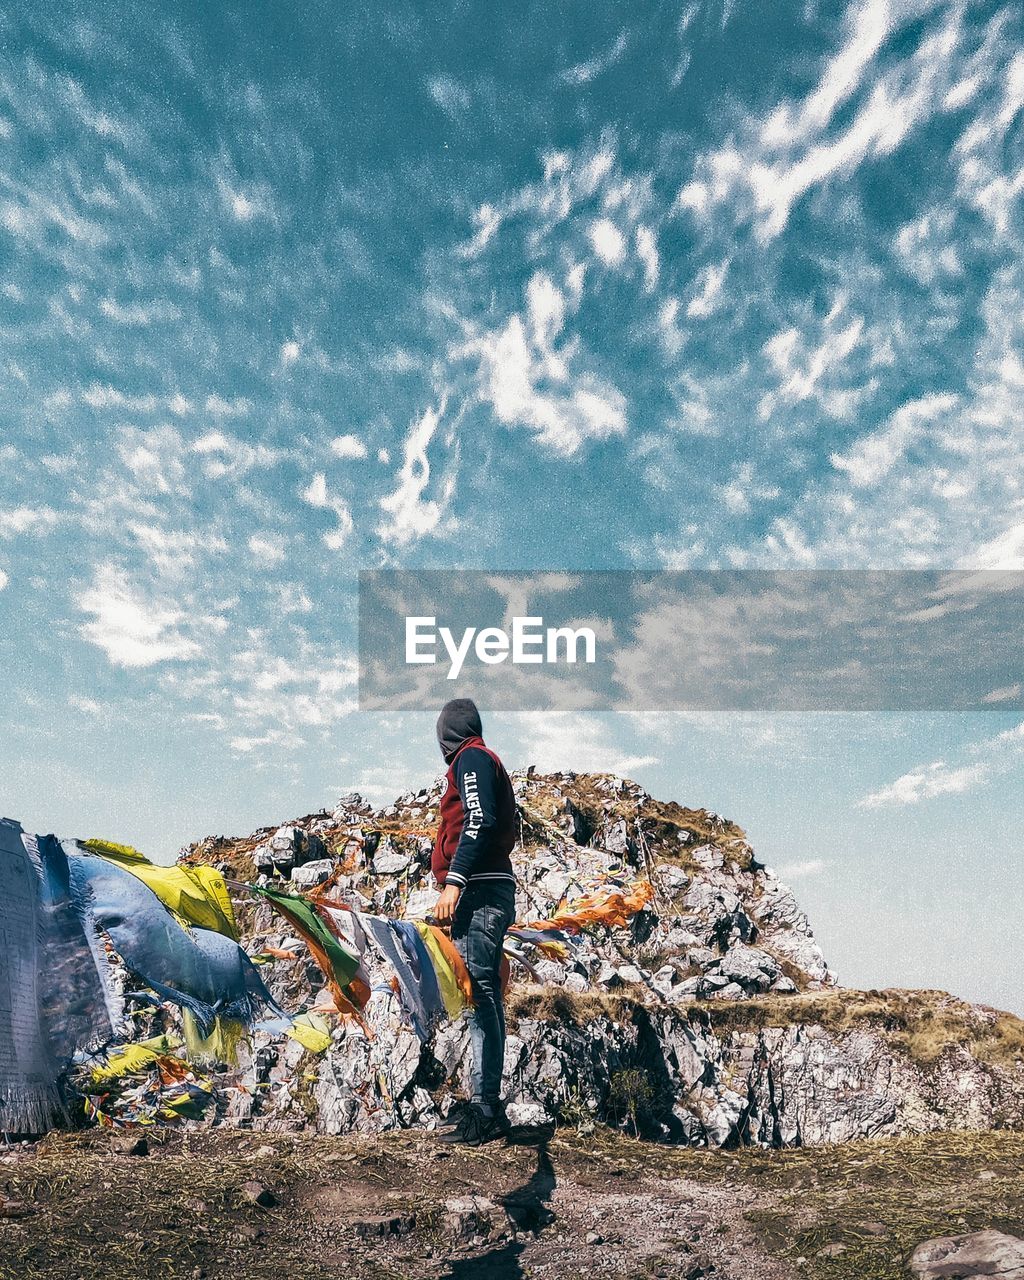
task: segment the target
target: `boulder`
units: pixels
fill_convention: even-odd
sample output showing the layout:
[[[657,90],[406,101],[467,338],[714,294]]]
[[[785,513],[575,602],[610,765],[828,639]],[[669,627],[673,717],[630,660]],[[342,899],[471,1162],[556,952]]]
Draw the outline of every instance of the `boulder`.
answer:
[[[483,1196],[468,1196],[449,1199],[445,1203],[445,1223],[450,1233],[459,1239],[471,1239],[476,1236],[487,1236],[495,1229],[505,1225],[506,1216],[503,1209],[492,1200]]]
[[[293,867],[291,873],[291,882],[299,888],[310,888],[325,883],[329,878],[335,865],[332,859],[327,858],[305,863],[300,866]]]
[[[976,1233],[932,1239],[916,1247],[909,1262],[910,1272],[921,1280],[974,1280],[983,1277],[997,1277],[1001,1280],[1024,1280],[1024,1239],[994,1230],[987,1230]]]
[[[396,849],[389,838],[384,838],[378,847],[373,857],[373,869],[376,874],[385,875],[393,875],[400,874],[408,869],[413,860],[411,854]]]

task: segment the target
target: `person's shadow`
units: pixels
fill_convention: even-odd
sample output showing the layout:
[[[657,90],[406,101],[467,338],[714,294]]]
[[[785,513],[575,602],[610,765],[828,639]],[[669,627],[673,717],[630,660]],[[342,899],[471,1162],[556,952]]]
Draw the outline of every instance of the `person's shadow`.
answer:
[[[544,1137],[537,1145],[537,1165],[527,1183],[496,1199],[505,1210],[511,1223],[518,1233],[535,1232],[554,1221],[555,1215],[548,1204],[556,1184],[555,1172],[548,1150],[548,1138]],[[525,1246],[520,1238],[495,1246],[475,1258],[451,1261],[442,1280],[525,1280],[526,1273],[519,1260]]]

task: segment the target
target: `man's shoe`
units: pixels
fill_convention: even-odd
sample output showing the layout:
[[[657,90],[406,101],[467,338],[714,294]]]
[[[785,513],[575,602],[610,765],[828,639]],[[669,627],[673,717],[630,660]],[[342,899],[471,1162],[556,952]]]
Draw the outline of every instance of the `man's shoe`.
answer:
[[[457,1128],[461,1123],[465,1115],[471,1104],[465,1101],[456,1101],[451,1106],[446,1116],[439,1126],[440,1130],[449,1130]]]
[[[438,1140],[443,1143],[473,1146],[478,1146],[504,1137],[507,1131],[506,1126],[498,1116],[486,1116],[477,1106],[470,1106],[462,1114],[456,1125],[451,1129],[441,1133]]]

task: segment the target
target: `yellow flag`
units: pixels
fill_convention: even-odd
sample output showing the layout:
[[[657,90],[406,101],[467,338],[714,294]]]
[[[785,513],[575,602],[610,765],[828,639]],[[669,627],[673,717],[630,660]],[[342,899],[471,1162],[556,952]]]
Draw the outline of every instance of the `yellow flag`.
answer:
[[[150,888],[181,923],[212,930],[238,941],[239,935],[229,894],[223,877],[215,868],[203,865],[188,867],[180,865],[162,866],[154,864],[134,848],[106,841],[92,839],[83,842],[84,847],[133,874]]]

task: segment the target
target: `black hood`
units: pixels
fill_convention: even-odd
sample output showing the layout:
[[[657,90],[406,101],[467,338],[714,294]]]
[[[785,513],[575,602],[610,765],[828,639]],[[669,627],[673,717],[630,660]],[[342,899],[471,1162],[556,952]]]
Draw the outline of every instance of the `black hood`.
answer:
[[[452,700],[445,704],[439,716],[436,728],[438,741],[445,760],[449,762],[464,742],[471,738],[482,737],[482,727],[479,712],[472,699],[461,698]]]

